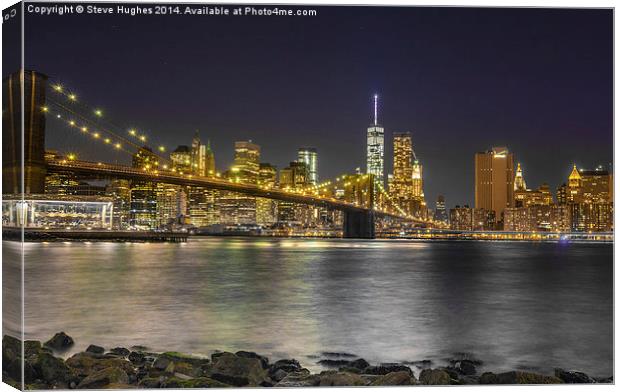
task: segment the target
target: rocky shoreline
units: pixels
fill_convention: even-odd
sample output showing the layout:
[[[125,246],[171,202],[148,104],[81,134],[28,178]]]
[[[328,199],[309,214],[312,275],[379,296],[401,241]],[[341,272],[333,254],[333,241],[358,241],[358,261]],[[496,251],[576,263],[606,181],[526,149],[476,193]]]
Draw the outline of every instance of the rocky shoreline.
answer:
[[[366,386],[509,384],[596,383],[613,383],[613,378],[595,379],[582,372],[556,369],[554,375],[546,375],[522,371],[515,371],[499,373],[485,372],[479,375],[478,368],[483,364],[480,360],[466,353],[458,353],[448,360],[448,366],[434,367],[430,360],[372,365],[365,360],[352,354],[342,353],[323,353],[316,364],[332,369],[313,374],[294,359],[281,359],[271,363],[267,357],[249,351],[227,352],[216,352],[209,358],[174,352],[152,353],[146,347],[136,346],[129,348],[118,347],[107,350],[99,346],[91,345],[84,351],[64,359],[59,355],[74,345],[73,339],[61,331],[44,344],[30,339],[24,342],[24,373],[26,389],[104,389],[268,387]],[[3,367],[3,381],[20,389],[21,361],[21,342],[5,334],[2,343]]]

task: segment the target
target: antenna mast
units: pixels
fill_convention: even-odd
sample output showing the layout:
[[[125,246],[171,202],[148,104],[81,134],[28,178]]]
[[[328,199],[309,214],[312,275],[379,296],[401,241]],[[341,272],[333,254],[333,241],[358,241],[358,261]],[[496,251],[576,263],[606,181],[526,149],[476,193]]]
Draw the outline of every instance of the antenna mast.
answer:
[[[377,126],[377,120],[378,114],[377,116],[378,110],[377,112],[378,102],[378,96],[376,93],[374,96],[374,125]]]

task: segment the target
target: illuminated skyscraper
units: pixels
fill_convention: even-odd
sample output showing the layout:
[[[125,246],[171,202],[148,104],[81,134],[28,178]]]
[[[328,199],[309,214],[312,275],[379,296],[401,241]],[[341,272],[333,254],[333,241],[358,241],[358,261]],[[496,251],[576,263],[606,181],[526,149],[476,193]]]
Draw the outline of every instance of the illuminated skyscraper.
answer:
[[[306,164],[308,171],[308,185],[314,185],[318,184],[318,163],[317,152],[316,148],[308,147],[303,147],[298,150],[298,161]]]
[[[239,141],[235,143],[235,153],[233,167],[225,173],[225,177],[233,182],[249,184],[258,184],[260,168],[260,146],[249,141]],[[232,192],[223,192],[220,201],[220,210],[222,223],[229,224],[256,224],[256,198],[248,195]]]
[[[494,211],[496,220],[501,220],[505,208],[514,206],[514,171],[513,154],[509,152],[506,147],[493,147],[490,151],[475,153],[475,208],[481,208]]]
[[[374,120],[372,125],[367,130],[367,173],[373,174],[378,181],[382,184],[384,184],[384,128],[378,124],[378,95],[374,94]]]
[[[173,167],[176,171],[184,173],[188,173],[192,171],[192,153],[189,147],[185,145],[179,145],[170,155],[170,159],[172,163]]]
[[[438,195],[434,216],[434,220],[440,222],[448,223],[448,216],[445,204],[445,199],[443,195]]]
[[[152,181],[132,181],[130,192],[130,218],[129,222],[131,226],[146,229],[153,229],[158,226],[157,211],[157,184]],[[148,170],[158,165],[158,161],[157,157],[150,148],[145,146],[140,148],[137,153],[133,155],[132,166],[139,169]]]
[[[270,226],[277,222],[277,202],[271,199],[265,198],[256,198],[256,223],[263,226]],[[259,182],[259,186],[265,189],[272,189],[276,187],[277,177],[277,171],[276,167],[268,163],[260,163]]]
[[[514,190],[517,191],[522,191],[527,189],[520,163],[518,163],[518,164],[515,176],[514,185]]]

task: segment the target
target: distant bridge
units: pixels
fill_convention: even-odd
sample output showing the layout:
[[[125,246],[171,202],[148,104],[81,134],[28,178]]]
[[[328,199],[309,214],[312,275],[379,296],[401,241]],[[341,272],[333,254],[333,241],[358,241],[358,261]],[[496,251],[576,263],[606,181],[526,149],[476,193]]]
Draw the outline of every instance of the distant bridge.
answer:
[[[315,195],[288,190],[267,188],[252,184],[239,183],[215,177],[205,177],[193,175],[182,175],[177,172],[167,170],[149,171],[122,165],[78,160],[56,159],[47,159],[46,164],[47,173],[68,173],[101,179],[123,179],[164,183],[185,186],[194,186],[240,193],[251,196],[283,201],[317,206],[343,212],[343,237],[348,238],[375,238],[375,217],[387,217],[417,224],[428,224],[429,222],[411,217],[399,215],[370,206],[363,206],[329,197]],[[374,188],[369,191],[374,193]]]

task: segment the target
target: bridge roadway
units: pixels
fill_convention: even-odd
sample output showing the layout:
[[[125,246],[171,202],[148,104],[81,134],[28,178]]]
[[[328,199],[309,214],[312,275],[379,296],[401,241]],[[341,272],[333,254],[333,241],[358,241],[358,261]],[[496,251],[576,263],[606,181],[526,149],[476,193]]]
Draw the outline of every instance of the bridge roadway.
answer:
[[[429,223],[381,210],[368,208],[332,198],[328,198],[312,195],[295,193],[278,189],[266,189],[255,185],[238,183],[218,178],[180,175],[170,171],[161,170],[156,173],[150,172],[127,166],[77,160],[56,160],[52,159],[46,161],[47,171],[51,173],[70,172],[79,175],[92,176],[96,178],[118,178],[142,181],[152,181],[187,186],[196,186],[220,190],[237,192],[252,196],[316,206],[343,211],[344,215],[344,236],[348,238],[374,238],[374,217],[388,217],[414,223]]]

